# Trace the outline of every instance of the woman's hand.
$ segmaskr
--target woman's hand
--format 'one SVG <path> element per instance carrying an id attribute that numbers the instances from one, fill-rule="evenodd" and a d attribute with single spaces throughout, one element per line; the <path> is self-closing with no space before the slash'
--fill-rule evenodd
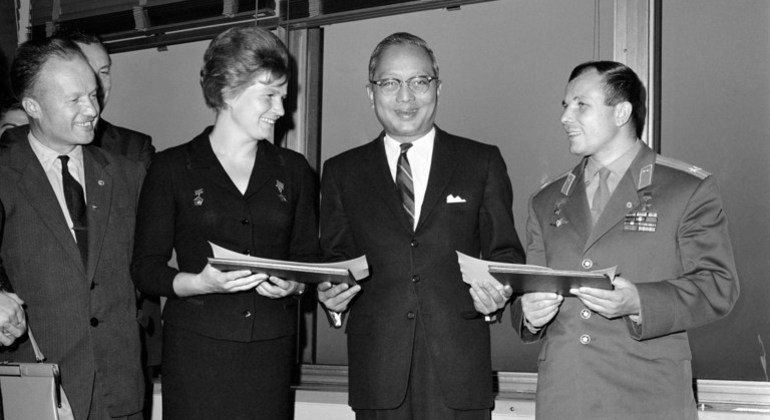
<path id="1" fill-rule="evenodd" d="M 285 280 L 277 277 L 271 276 L 268 281 L 263 282 L 256 287 L 256 292 L 263 296 L 274 299 L 283 297 L 294 294 L 301 295 L 305 289 L 305 284 L 290 280 Z"/>
<path id="2" fill-rule="evenodd" d="M 197 274 L 185 273 L 180 273 L 175 277 L 173 286 L 176 294 L 181 297 L 205 294 L 220 293 L 233 293 L 251 290 L 257 288 L 260 284 L 265 282 L 268 278 L 268 274 L 253 274 L 248 270 L 242 270 L 223 272 L 207 264 L 201 272 Z"/>

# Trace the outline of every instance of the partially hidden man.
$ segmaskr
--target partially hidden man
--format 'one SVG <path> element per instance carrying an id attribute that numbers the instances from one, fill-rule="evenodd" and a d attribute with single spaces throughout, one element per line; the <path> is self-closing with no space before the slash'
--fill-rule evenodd
<path id="1" fill-rule="evenodd" d="M 62 385 L 76 419 L 142 419 L 143 383 L 134 287 L 129 272 L 137 202 L 144 171 L 142 165 L 91 145 L 99 116 L 98 83 L 86 58 L 75 43 L 60 38 L 43 41 L 29 41 L 18 48 L 11 70 L 12 88 L 29 118 L 29 125 L 10 130 L 3 135 L 14 137 L 0 146 L 0 201 L 4 210 L 0 215 L 3 236 L 0 251 L 0 265 L 13 289 L 26 304 L 27 321 L 49 362 L 60 364 Z M 6 358 L 21 362 L 34 362 L 34 356 L 29 340 L 23 340 L 18 346 L 9 348 Z"/>
<path id="2" fill-rule="evenodd" d="M 339 313 L 347 310 L 347 336 L 349 367 L 349 402 L 359 419 L 488 419 L 493 402 L 489 328 L 483 315 L 499 311 L 511 294 L 497 283 L 478 281 L 473 290 L 463 282 L 455 251 L 499 261 L 523 262 L 523 251 L 514 226 L 512 214 L 512 188 L 498 148 L 449 134 L 434 125 L 440 86 L 438 67 L 433 53 L 423 39 L 407 33 L 392 34 L 380 42 L 370 57 L 368 94 L 370 102 L 384 130 L 375 140 L 326 161 L 322 175 L 321 242 L 326 258 L 333 261 L 366 255 L 372 276 L 357 286 L 319 284 L 319 299 L 339 322 Z M 470 290 L 483 295 L 487 304 L 475 306 Z"/>
<path id="3" fill-rule="evenodd" d="M 617 266 L 618 275 L 613 281 L 613 291 L 590 288 L 573 289 L 567 297 L 549 293 L 529 293 L 514 301 L 513 324 L 525 342 L 543 341 L 538 363 L 537 417 L 541 419 L 698 419 L 692 385 L 691 353 L 686 330 L 712 322 L 728 314 L 739 296 L 739 287 L 724 208 L 714 177 L 702 169 L 655 153 L 640 140 L 645 120 L 645 89 L 635 73 L 623 64 L 605 61 L 583 63 L 572 71 L 564 96 L 561 122 L 567 134 L 571 153 L 582 157 L 577 166 L 535 194 L 531 199 L 527 229 L 527 263 L 569 270 L 594 270 Z"/>

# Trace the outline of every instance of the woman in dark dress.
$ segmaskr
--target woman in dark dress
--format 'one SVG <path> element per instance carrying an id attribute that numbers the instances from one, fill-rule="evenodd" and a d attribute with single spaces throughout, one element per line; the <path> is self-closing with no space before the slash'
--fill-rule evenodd
<path id="1" fill-rule="evenodd" d="M 140 198 L 132 270 L 137 287 L 144 293 L 165 296 L 162 374 L 163 419 L 291 419 L 290 375 L 295 361 L 295 339 L 298 299 L 294 298 L 304 292 L 305 284 L 245 271 L 221 272 L 206 263 L 212 252 L 209 242 L 242 253 L 267 258 L 300 261 L 318 260 L 316 186 L 314 176 L 303 155 L 276 147 L 265 139 L 271 135 L 275 121 L 285 113 L 281 102 L 287 93 L 288 52 L 277 36 L 256 27 L 239 27 L 227 30 L 212 41 L 206 52 L 200 80 L 207 105 L 216 111 L 215 123 L 191 141 L 157 154 L 148 172 Z M 179 270 L 166 265 L 175 251 Z"/>

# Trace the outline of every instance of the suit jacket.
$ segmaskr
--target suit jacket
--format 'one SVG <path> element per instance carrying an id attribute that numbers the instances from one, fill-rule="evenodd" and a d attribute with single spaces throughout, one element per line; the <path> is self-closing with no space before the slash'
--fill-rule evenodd
<path id="1" fill-rule="evenodd" d="M 245 342 L 275 338 L 295 334 L 298 300 L 294 298 L 270 299 L 252 291 L 227 294 L 210 294 L 179 298 L 174 294 L 173 281 L 178 272 L 199 273 L 212 255 L 210 242 L 241 253 L 275 259 L 313 261 L 319 259 L 317 217 L 317 181 L 303 156 L 295 152 L 277 147 L 266 141 L 259 142 L 256 160 L 247 191 L 244 195 L 236 188 L 212 151 L 209 139 L 210 127 L 190 142 L 156 154 L 142 189 L 138 214 L 133 269 L 135 284 L 143 293 L 168 297 L 163 315 L 166 324 L 187 329 L 212 338 Z M 179 270 L 167 267 L 173 249 L 176 253 Z"/>
<path id="2" fill-rule="evenodd" d="M 115 154 L 121 155 L 131 160 L 139 162 L 148 168 L 155 149 L 151 142 L 151 137 L 143 133 L 113 125 L 102 118 L 98 123 L 95 137 L 92 144 Z"/>
<path id="3" fill-rule="evenodd" d="M 27 318 L 48 361 L 60 364 L 63 386 L 77 418 L 86 418 L 91 402 L 94 376 L 99 373 L 104 392 L 104 400 L 111 416 L 123 416 L 140 411 L 143 405 L 143 384 L 134 290 L 129 271 L 138 194 L 144 171 L 140 165 L 91 146 L 84 147 L 85 187 L 88 207 L 89 259 L 85 267 L 48 179 L 27 140 L 27 130 L 9 130 L 16 138 L 0 147 L 0 197 L 4 210 L 2 216 L 3 235 L 0 250 L 0 263 L 15 291 L 26 303 Z M 27 340 L 9 350 L 7 356 L 18 361 L 33 362 L 35 357 Z"/>
<path id="4" fill-rule="evenodd" d="M 520 300 L 514 303 L 513 322 L 525 341 L 543 340 L 538 366 L 537 418 L 614 419 L 621 415 L 625 419 L 697 419 L 692 391 L 691 356 L 686 330 L 712 322 L 730 311 L 739 294 L 738 281 L 722 203 L 714 178 L 699 168 L 657 155 L 645 146 L 640 151 L 614 192 L 593 229 L 584 186 L 583 163 L 533 196 L 527 228 L 527 257 L 529 263 L 570 270 L 595 270 L 617 265 L 618 272 L 636 285 L 640 295 L 642 322 L 636 325 L 627 317 L 610 320 L 590 311 L 576 298 L 566 297 L 555 319 L 534 337 L 523 324 Z M 635 230 L 634 215 L 653 226 L 655 231 Z M 646 218 L 644 212 L 656 213 L 656 219 Z"/>
<path id="5" fill-rule="evenodd" d="M 360 284 L 363 288 L 351 305 L 346 328 L 349 364 L 350 404 L 354 409 L 389 409 L 399 405 L 405 394 L 409 376 L 416 324 L 422 321 L 429 353 L 439 375 L 446 405 L 456 409 L 484 409 L 493 404 L 489 327 L 474 308 L 468 285 L 462 282 L 456 251 L 497 261 L 523 262 L 523 252 L 512 219 L 512 190 L 503 159 L 496 147 L 461 138 L 437 129 L 427 189 L 416 231 L 409 224 L 387 163 L 382 134 L 372 142 L 344 153 L 327 161 L 323 170 L 321 216 L 321 244 L 327 259 L 338 260 L 367 255 L 371 277 Z M 449 194 L 465 199 L 463 203 L 446 203 Z"/>

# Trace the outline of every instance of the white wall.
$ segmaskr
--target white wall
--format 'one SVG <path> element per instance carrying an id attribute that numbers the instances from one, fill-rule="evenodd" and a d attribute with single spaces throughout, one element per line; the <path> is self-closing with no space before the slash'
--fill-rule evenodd
<path id="1" fill-rule="evenodd" d="M 199 83 L 199 73 L 208 41 L 169 46 L 166 51 L 151 49 L 115 54 L 111 56 L 113 63 L 111 96 L 104 113 L 105 118 L 113 123 L 147 133 L 152 136 L 154 144 L 159 151 L 190 140 L 207 126 L 213 124 L 214 113 L 206 107 Z"/>

